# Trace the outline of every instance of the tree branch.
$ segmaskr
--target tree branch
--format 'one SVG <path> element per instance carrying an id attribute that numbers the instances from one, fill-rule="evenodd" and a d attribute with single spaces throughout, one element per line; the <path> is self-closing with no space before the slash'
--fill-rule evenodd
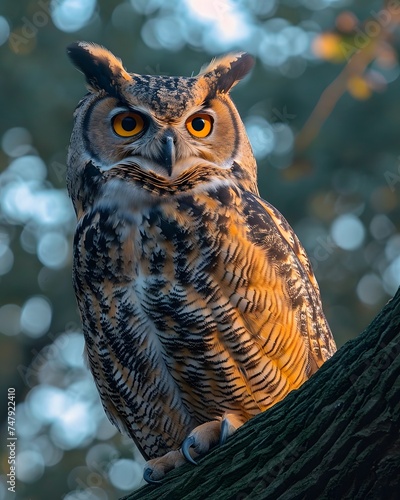
<path id="1" fill-rule="evenodd" d="M 212 451 L 196 467 L 189 464 L 168 474 L 161 486 L 146 486 L 126 497 L 125 500 L 178 499 L 281 499 L 398 499 L 400 490 L 400 290 L 358 338 L 348 342 L 307 382 L 298 390 L 291 392 L 284 400 L 265 412 L 255 417 L 238 430 L 225 445 Z"/>

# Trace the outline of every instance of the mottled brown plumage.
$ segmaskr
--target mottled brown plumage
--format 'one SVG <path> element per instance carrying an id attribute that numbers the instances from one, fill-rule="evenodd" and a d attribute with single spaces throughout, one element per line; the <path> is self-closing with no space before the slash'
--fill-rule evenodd
<path id="1" fill-rule="evenodd" d="M 319 290 L 304 249 L 281 213 L 258 196 L 255 161 L 242 123 L 228 92 L 251 68 L 253 60 L 244 52 L 215 60 L 196 77 L 166 77 L 129 74 L 108 50 L 82 41 L 69 47 L 69 56 L 86 77 L 90 89 L 77 108 L 68 161 L 68 187 L 78 218 L 74 247 L 74 286 L 81 314 L 90 366 L 106 412 L 113 423 L 132 437 L 149 463 L 144 476 L 150 481 L 159 479 L 166 471 L 206 451 L 253 416 L 270 407 L 306 381 L 335 351 L 335 344 L 322 311 Z"/>

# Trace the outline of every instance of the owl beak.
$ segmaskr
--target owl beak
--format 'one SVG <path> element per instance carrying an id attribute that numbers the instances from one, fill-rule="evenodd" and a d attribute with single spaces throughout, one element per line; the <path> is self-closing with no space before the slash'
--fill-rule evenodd
<path id="1" fill-rule="evenodd" d="M 175 162 L 176 153 L 175 144 L 176 140 L 173 131 L 167 130 L 161 140 L 162 143 L 161 158 L 160 157 L 162 163 L 165 167 L 167 171 L 169 176 L 171 176 L 173 166 Z"/>

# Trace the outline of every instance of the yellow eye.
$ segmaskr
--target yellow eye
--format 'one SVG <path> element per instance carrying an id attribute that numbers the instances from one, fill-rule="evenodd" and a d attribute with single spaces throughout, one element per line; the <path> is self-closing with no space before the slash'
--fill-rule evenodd
<path id="1" fill-rule="evenodd" d="M 204 113 L 196 113 L 189 118 L 186 122 L 186 127 L 190 134 L 195 137 L 202 138 L 206 137 L 211 133 L 213 124 L 213 119 L 211 116 Z"/>
<path id="2" fill-rule="evenodd" d="M 136 135 L 140 133 L 144 128 L 145 124 L 142 116 L 137 113 L 128 111 L 128 112 L 119 113 L 113 118 L 112 123 L 113 129 L 116 134 L 122 137 L 131 137 Z"/>

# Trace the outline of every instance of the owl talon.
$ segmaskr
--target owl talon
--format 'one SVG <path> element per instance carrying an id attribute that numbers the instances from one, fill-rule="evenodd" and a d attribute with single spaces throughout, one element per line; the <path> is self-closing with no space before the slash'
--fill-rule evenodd
<path id="1" fill-rule="evenodd" d="M 221 429 L 220 433 L 219 444 L 220 446 L 224 444 L 229 436 L 231 435 L 229 422 L 225 417 L 221 422 Z"/>
<path id="2" fill-rule="evenodd" d="M 195 465 L 197 465 L 197 463 L 192 457 L 190 453 L 190 449 L 194 444 L 195 446 L 195 437 L 193 436 L 188 436 L 183 442 L 181 447 L 181 451 L 183 455 L 186 459 L 189 462 Z"/>
<path id="3" fill-rule="evenodd" d="M 219 445 L 223 445 L 230 436 L 235 433 L 235 431 L 245 422 L 239 416 L 232 413 L 226 413 L 222 419 L 220 429 L 219 441 Z"/>
<path id="4" fill-rule="evenodd" d="M 144 470 L 143 475 L 144 480 L 150 484 L 159 485 L 164 477 L 166 473 L 186 463 L 186 461 L 180 450 L 172 450 L 164 455 L 148 461 Z"/>
<path id="5" fill-rule="evenodd" d="M 151 474 L 152 476 L 153 470 L 149 467 L 148 467 L 144 469 L 143 475 L 143 479 L 149 484 L 154 485 L 158 485 L 162 484 L 162 481 L 152 479 Z"/>

